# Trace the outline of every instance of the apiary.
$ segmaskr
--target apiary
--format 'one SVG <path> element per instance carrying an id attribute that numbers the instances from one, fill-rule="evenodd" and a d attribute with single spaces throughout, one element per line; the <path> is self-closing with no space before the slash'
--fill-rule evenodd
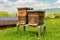
<path id="1" fill-rule="evenodd" d="M 23 24 L 24 26 L 24 31 L 26 31 L 26 26 L 33 26 L 38 28 L 38 34 L 37 32 L 38 36 L 37 34 L 38 38 L 40 35 L 40 29 L 43 25 L 44 29 L 44 33 L 45 33 L 46 27 L 45 23 L 44 23 L 45 11 L 37 11 L 32 9 L 32 10 L 29 8 L 18 8 L 18 19 L 17 28 L 17 32 L 18 30 L 19 25 Z"/>

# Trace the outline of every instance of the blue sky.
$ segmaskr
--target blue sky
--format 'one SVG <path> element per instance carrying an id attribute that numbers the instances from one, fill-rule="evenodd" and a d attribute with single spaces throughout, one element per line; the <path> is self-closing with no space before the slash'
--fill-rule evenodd
<path id="1" fill-rule="evenodd" d="M 40 9 L 49 9 L 56 8 L 60 8 L 60 0 L 0 0 L 0 10 L 5 10 L 11 12 L 17 12 L 17 8 L 22 7 L 33 7 L 35 10 Z"/>
<path id="2" fill-rule="evenodd" d="M 8 1 L 14 2 L 18 1 L 16 0 L 10 0 Z"/>

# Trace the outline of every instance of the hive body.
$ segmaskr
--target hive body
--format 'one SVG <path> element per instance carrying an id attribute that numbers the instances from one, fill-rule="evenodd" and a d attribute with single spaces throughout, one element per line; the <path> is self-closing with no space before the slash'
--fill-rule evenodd
<path id="1" fill-rule="evenodd" d="M 27 10 L 26 8 L 22 9 L 18 9 L 18 22 L 21 24 L 25 24 L 26 22 Z"/>
<path id="2" fill-rule="evenodd" d="M 34 10 L 31 8 L 18 8 L 18 20 L 19 24 L 28 24 L 28 15 L 27 10 Z"/>
<path id="3" fill-rule="evenodd" d="M 34 26 L 41 25 L 44 23 L 44 15 L 45 15 L 44 11 L 28 11 L 28 24 L 30 25 L 34 25 L 32 26 L 36 25 Z"/>

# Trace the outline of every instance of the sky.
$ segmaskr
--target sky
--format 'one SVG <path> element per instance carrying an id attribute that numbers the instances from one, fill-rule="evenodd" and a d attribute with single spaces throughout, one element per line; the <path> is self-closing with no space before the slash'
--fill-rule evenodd
<path id="1" fill-rule="evenodd" d="M 11 12 L 17 12 L 17 8 L 26 7 L 31 7 L 35 9 L 35 10 L 40 9 L 47 9 L 56 8 L 60 8 L 60 0 L 0 0 L 0 10 L 5 10 Z"/>

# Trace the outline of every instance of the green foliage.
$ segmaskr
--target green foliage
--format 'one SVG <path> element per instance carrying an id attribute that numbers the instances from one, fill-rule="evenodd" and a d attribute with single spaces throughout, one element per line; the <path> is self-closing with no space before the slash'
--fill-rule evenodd
<path id="1" fill-rule="evenodd" d="M 40 39 L 38 39 L 36 33 L 37 35 L 37 30 L 39 30 L 35 27 L 30 27 L 32 26 L 26 27 L 26 31 L 23 31 L 23 26 L 21 26 L 20 25 L 19 30 L 17 34 L 16 27 L 12 28 L 8 28 L 3 30 L 0 30 L 0 40 L 56 40 L 60 40 L 60 19 L 48 19 L 50 20 L 45 20 L 46 26 L 46 35 L 45 36 L 41 35 L 43 36 L 38 38 Z"/>
<path id="2" fill-rule="evenodd" d="M 45 18 L 50 19 L 56 18 L 60 18 L 60 13 L 53 13 L 55 14 L 51 13 L 49 14 L 45 14 Z"/>
<path id="3" fill-rule="evenodd" d="M 15 17 L 16 15 L 16 13 L 13 13 L 9 14 L 9 13 L 5 11 L 1 11 L 0 13 L 0 17 Z"/>
<path id="4" fill-rule="evenodd" d="M 47 14 L 46 13 L 45 18 L 54 18 L 55 17 L 54 14 Z"/>
<path id="5" fill-rule="evenodd" d="M 0 17 L 3 17 L 4 15 L 4 17 L 8 15 L 8 12 L 4 12 L 6 11 L 2 12 L 1 10 L 0 15 Z"/>
<path id="6" fill-rule="evenodd" d="M 60 18 L 60 14 L 55 14 L 55 18 Z"/>

